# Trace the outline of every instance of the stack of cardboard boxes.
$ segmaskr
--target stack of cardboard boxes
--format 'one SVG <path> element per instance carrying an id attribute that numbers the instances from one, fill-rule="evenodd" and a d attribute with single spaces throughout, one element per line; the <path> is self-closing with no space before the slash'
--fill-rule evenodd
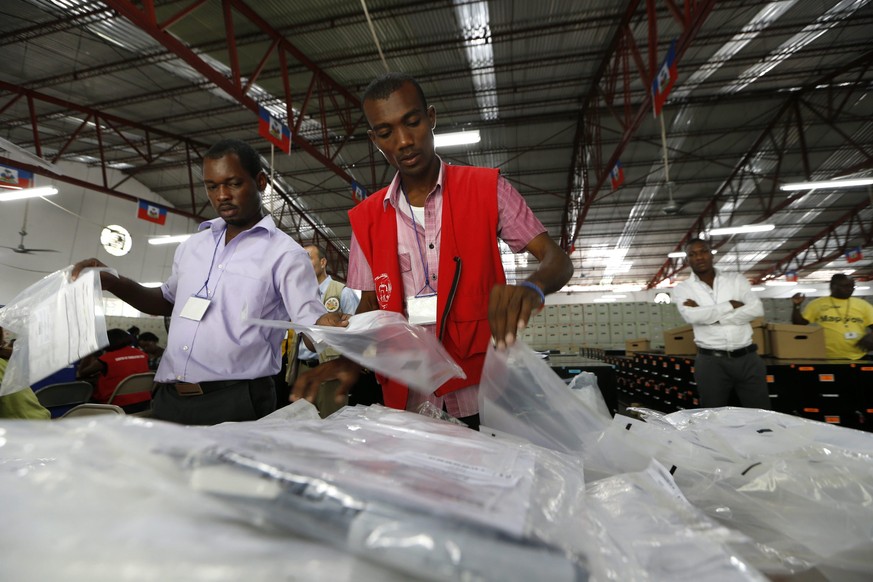
<path id="1" fill-rule="evenodd" d="M 815 326 L 805 326 L 777 323 L 765 323 L 762 317 L 752 322 L 753 334 L 753 341 L 758 347 L 759 355 L 782 359 L 800 360 L 825 358 L 825 351 L 823 330 Z M 693 330 L 691 324 L 663 331 L 666 355 L 696 355 Z"/>

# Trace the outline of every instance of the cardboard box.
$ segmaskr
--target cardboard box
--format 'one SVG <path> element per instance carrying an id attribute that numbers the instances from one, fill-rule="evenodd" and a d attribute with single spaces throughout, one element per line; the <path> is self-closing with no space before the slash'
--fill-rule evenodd
<path id="1" fill-rule="evenodd" d="M 651 344 L 650 340 L 644 338 L 638 339 L 626 340 L 625 343 L 626 355 L 631 355 L 637 352 L 647 352 L 651 350 Z"/>
<path id="2" fill-rule="evenodd" d="M 698 352 L 694 339 L 693 329 L 690 324 L 679 327 L 666 330 L 663 331 L 664 343 L 664 353 L 668 355 L 694 355 Z"/>
<path id="3" fill-rule="evenodd" d="M 808 325 L 798 325 L 774 323 L 768 323 L 767 328 L 769 337 L 770 355 L 775 358 L 782 359 L 821 359 L 825 358 L 824 332 L 822 328 Z"/>
<path id="4" fill-rule="evenodd" d="M 757 346 L 757 353 L 762 356 L 770 355 L 769 335 L 766 329 L 767 325 L 762 316 L 750 322 L 752 328 L 753 336 L 752 340 Z"/>

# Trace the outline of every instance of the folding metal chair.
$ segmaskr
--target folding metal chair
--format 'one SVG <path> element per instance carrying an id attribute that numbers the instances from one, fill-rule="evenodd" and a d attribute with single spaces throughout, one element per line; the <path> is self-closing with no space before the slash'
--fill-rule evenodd
<path id="1" fill-rule="evenodd" d="M 93 387 L 90 383 L 82 381 L 75 381 L 48 385 L 36 391 L 35 394 L 41 405 L 48 409 L 51 413 L 53 418 L 57 418 L 66 412 L 72 407 L 76 405 L 88 402 L 93 392 Z"/>

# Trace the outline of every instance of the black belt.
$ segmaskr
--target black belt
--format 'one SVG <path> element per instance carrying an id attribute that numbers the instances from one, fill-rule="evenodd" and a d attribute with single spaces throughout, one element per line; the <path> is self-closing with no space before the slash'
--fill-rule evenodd
<path id="1" fill-rule="evenodd" d="M 310 368 L 315 367 L 320 364 L 319 363 L 319 358 L 315 357 L 317 358 L 313 358 L 305 360 L 300 360 L 301 365 L 303 365 Z"/>
<path id="2" fill-rule="evenodd" d="M 166 386 L 174 390 L 181 396 L 196 396 L 230 387 L 239 384 L 246 384 L 263 380 L 270 377 L 265 377 L 252 380 L 246 379 L 242 379 L 219 381 L 207 381 L 196 383 L 179 382 L 177 383 L 159 383 L 158 386 Z"/>
<path id="3" fill-rule="evenodd" d="M 757 345 L 753 343 L 748 346 L 731 351 L 710 349 L 701 347 L 697 347 L 698 354 L 727 358 L 738 358 L 757 351 Z"/>

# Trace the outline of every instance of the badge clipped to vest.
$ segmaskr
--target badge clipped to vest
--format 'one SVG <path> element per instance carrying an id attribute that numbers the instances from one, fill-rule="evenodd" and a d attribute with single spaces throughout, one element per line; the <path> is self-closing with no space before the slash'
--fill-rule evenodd
<path id="1" fill-rule="evenodd" d="M 437 323 L 437 294 L 433 294 L 407 297 L 407 310 L 410 324 L 419 325 L 432 325 Z"/>
<path id="2" fill-rule="evenodd" d="M 859 333 L 855 331 L 846 331 L 844 334 L 844 338 L 847 340 L 855 340 L 859 339 Z"/>

